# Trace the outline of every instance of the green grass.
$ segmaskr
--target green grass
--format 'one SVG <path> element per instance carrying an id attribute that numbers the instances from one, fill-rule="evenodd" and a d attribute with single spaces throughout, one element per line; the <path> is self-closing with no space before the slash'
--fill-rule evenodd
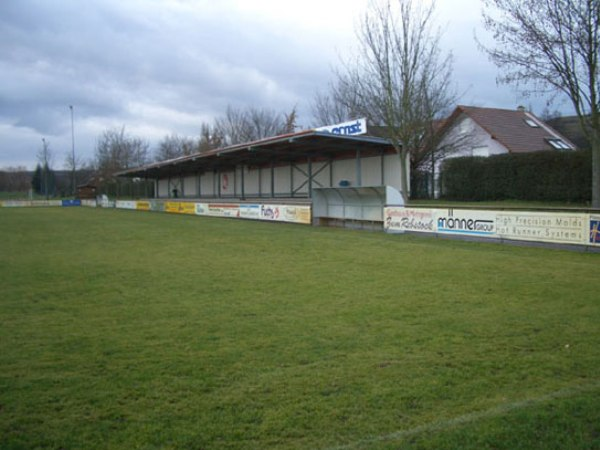
<path id="1" fill-rule="evenodd" d="M 224 448 L 347 449 L 431 449 L 600 448 L 600 255 L 290 225 L 111 210 L 74 208 L 0 209 L 0 449 L 42 448 L 65 449 L 220 449 Z"/>

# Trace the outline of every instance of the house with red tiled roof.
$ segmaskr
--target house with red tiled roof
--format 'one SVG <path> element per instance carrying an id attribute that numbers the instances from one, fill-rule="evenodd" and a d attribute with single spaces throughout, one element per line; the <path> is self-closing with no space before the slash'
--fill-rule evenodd
<path id="1" fill-rule="evenodd" d="M 439 148 L 442 155 L 437 161 L 435 173 L 437 179 L 443 161 L 447 158 L 469 156 L 488 156 L 509 153 L 523 153 L 543 151 L 571 151 L 577 149 L 574 144 L 535 115 L 521 107 L 514 110 L 468 106 L 459 105 L 445 121 L 440 130 L 441 136 Z"/>

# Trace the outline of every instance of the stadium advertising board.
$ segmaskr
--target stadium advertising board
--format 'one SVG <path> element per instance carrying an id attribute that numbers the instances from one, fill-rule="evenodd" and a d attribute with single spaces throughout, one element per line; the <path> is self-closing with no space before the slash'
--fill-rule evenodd
<path id="1" fill-rule="evenodd" d="M 240 204 L 240 218 L 259 220 L 260 216 L 261 209 L 259 204 Z"/>
<path id="2" fill-rule="evenodd" d="M 195 203 L 189 202 L 165 202 L 164 210 L 169 213 L 186 214 L 196 214 Z"/>
<path id="3" fill-rule="evenodd" d="M 133 210 L 137 209 L 136 201 L 131 201 L 117 200 L 115 203 L 115 207 L 119 209 L 126 209 Z"/>
<path id="4" fill-rule="evenodd" d="M 600 216 L 595 216 L 591 215 L 589 222 L 589 243 L 596 246 L 600 246 Z"/>
<path id="5" fill-rule="evenodd" d="M 433 210 L 426 209 L 404 208 L 386 208 L 384 214 L 384 230 L 392 232 L 405 231 L 428 232 L 435 232 L 435 222 Z"/>
<path id="6" fill-rule="evenodd" d="M 458 234 L 476 236 L 495 236 L 495 214 L 490 211 L 460 210 L 452 209 L 447 210 L 434 210 L 435 221 L 438 233 L 447 234 Z"/>
<path id="7" fill-rule="evenodd" d="M 68 207 L 81 206 L 81 200 L 77 199 L 65 199 L 67 200 L 62 200 L 61 205 L 63 207 Z"/>
<path id="8" fill-rule="evenodd" d="M 317 128 L 316 131 L 323 132 L 327 132 L 332 134 L 343 135 L 349 135 L 349 136 L 367 134 L 367 123 L 366 118 L 361 118 L 359 119 L 345 122 L 333 125 L 325 126 Z"/>
<path id="9" fill-rule="evenodd" d="M 522 212 L 498 212 L 496 215 L 497 230 L 498 236 L 506 239 L 523 240 L 529 240 L 546 242 L 580 244 L 586 242 L 586 215 L 582 214 L 548 213 Z"/>
<path id="10" fill-rule="evenodd" d="M 208 215 L 215 217 L 240 217 L 240 204 L 228 203 L 223 204 L 215 203 L 208 203 Z"/>
<path id="11" fill-rule="evenodd" d="M 151 209 L 151 205 L 149 201 L 137 201 L 136 204 L 136 208 L 137 210 L 146 211 L 150 211 Z"/>
<path id="12" fill-rule="evenodd" d="M 62 200 L 32 200 L 34 201 L 28 200 L 6 200 L 2 202 L 3 207 L 51 207 L 62 206 Z"/>
<path id="13" fill-rule="evenodd" d="M 276 205 L 264 204 L 260 206 L 260 219 L 270 221 L 289 222 L 294 223 L 307 224 L 311 224 L 311 211 L 310 206 L 300 205 Z"/>
<path id="14" fill-rule="evenodd" d="M 289 222 L 304 224 L 311 224 L 311 210 L 310 206 L 286 206 L 284 210 L 284 221 Z"/>
<path id="15" fill-rule="evenodd" d="M 519 240 L 571 244 L 600 245 L 600 216 L 590 216 L 586 214 L 537 212 L 443 209 L 387 207 L 384 211 L 384 229 L 389 232 L 398 232 L 413 231 L 433 233 L 467 235 L 500 239 Z"/>

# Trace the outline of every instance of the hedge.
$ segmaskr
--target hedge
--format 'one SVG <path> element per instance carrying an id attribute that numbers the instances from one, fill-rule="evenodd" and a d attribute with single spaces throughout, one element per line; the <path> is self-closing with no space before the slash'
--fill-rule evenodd
<path id="1" fill-rule="evenodd" d="M 561 152 L 557 151 L 543 151 L 534 153 L 496 155 L 488 157 L 459 157 L 446 160 L 443 165 L 441 175 L 442 197 L 449 200 L 470 201 L 505 200 L 553 201 L 574 202 L 589 202 L 591 198 L 592 171 L 590 151 Z"/>

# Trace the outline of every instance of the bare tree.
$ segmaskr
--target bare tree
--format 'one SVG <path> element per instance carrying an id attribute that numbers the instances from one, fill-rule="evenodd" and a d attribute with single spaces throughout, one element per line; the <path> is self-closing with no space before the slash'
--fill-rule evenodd
<path id="1" fill-rule="evenodd" d="M 155 161 L 161 161 L 189 155 L 197 151 L 197 144 L 194 139 L 186 137 L 181 137 L 175 134 L 171 134 L 164 137 L 160 142 L 154 157 Z"/>
<path id="2" fill-rule="evenodd" d="M 350 102 L 346 99 L 349 97 L 338 92 L 341 86 L 331 85 L 329 93 L 317 92 L 314 96 L 311 103 L 311 111 L 314 119 L 313 126 L 317 127 L 339 123 L 358 118 L 358 114 L 349 107 Z"/>
<path id="3" fill-rule="evenodd" d="M 224 145 L 224 138 L 220 133 L 216 126 L 203 122 L 201 125 L 200 137 L 198 143 L 198 152 L 204 152 L 218 148 L 223 147 Z"/>
<path id="4" fill-rule="evenodd" d="M 600 209 L 600 90 L 598 72 L 600 41 L 599 25 L 600 19 L 600 0 L 484 0 L 486 7 L 483 15 L 486 28 L 492 32 L 497 45 L 493 47 L 482 46 L 494 63 L 504 72 L 499 81 L 515 84 L 526 93 L 563 93 L 569 98 L 577 114 L 582 130 L 591 143 L 592 151 L 592 206 Z"/>
<path id="5" fill-rule="evenodd" d="M 109 129 L 104 131 L 97 141 L 95 152 L 95 163 L 96 169 L 100 176 L 105 179 L 111 179 L 114 173 L 120 170 L 143 165 L 149 161 L 148 154 L 149 144 L 140 138 L 128 135 L 125 131 L 125 126 L 120 129 Z"/>
<path id="6" fill-rule="evenodd" d="M 41 190 L 48 200 L 51 191 L 53 191 L 53 183 L 54 179 L 51 167 L 53 160 L 53 154 L 50 148 L 49 142 L 44 138 L 42 138 L 42 146 L 37 155 L 38 162 L 41 169 Z"/>
<path id="7" fill-rule="evenodd" d="M 27 192 L 30 187 L 31 177 L 25 166 L 9 166 L 7 167 L 0 168 L 0 192 Z"/>
<path id="8" fill-rule="evenodd" d="M 337 106 L 331 109 L 334 114 L 340 111 L 344 114 L 367 117 L 371 124 L 381 126 L 392 143 L 399 157 L 402 173 L 402 195 L 408 199 L 408 165 L 418 166 L 421 160 L 429 154 L 425 149 L 427 140 L 432 137 L 431 128 L 434 120 L 448 113 L 456 98 L 450 87 L 452 68 L 452 54 L 443 55 L 439 46 L 440 32 L 433 28 L 435 1 L 428 5 L 416 0 L 372 0 L 367 11 L 363 17 L 357 35 L 360 43 L 359 52 L 354 59 L 346 62 L 343 68 L 335 73 L 335 81 L 331 87 L 331 98 L 321 97 L 320 101 L 327 107 L 339 103 L 341 107 Z"/>
<path id="9" fill-rule="evenodd" d="M 263 139 L 269 137 L 293 132 L 295 128 L 296 114 L 294 107 L 289 114 L 281 114 L 271 110 L 265 109 L 249 108 L 244 110 L 228 106 L 225 115 L 216 119 L 214 130 L 215 135 L 218 135 L 222 140 L 223 145 L 231 145 Z"/>

